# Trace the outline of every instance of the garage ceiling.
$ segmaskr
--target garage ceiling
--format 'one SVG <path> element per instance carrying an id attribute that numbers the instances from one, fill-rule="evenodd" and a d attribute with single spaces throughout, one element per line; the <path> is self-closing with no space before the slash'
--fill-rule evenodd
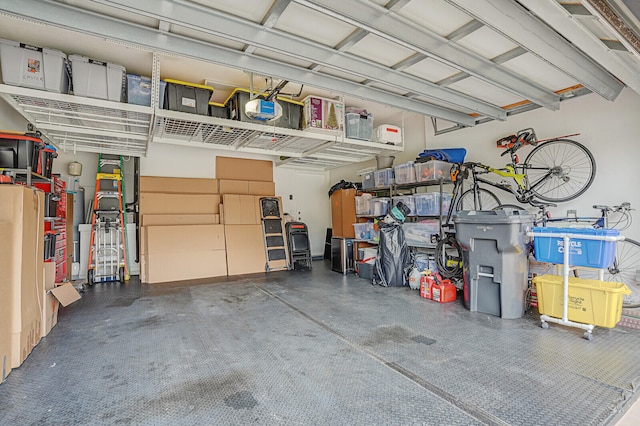
<path id="1" fill-rule="evenodd" d="M 252 71 L 254 85 L 267 87 L 283 78 L 292 82 L 283 90 L 303 97 L 310 93 L 328 96 L 342 95 L 347 105 L 362 105 L 373 111 L 377 121 L 395 111 L 409 111 L 432 117 L 438 132 L 476 125 L 489 120 L 506 120 L 509 115 L 540 107 L 556 110 L 564 99 L 593 92 L 613 102 L 625 85 L 640 94 L 640 6 L 636 0 L 585 0 L 569 2 L 554 0 L 376 0 L 192 0 L 3 0 L 0 6 L 2 15 L 0 36 L 7 38 L 25 33 L 16 27 L 40 23 L 86 35 L 84 46 L 55 32 L 28 32 L 31 42 L 73 53 L 83 53 L 124 64 L 129 70 L 150 74 L 152 66 L 151 52 L 161 56 L 161 76 L 197 82 L 208 81 L 216 87 L 219 102 L 231 87 L 248 87 Z M 136 56 L 114 53 L 113 42 L 145 52 L 148 56 L 138 55 L 144 64 L 132 63 Z"/>

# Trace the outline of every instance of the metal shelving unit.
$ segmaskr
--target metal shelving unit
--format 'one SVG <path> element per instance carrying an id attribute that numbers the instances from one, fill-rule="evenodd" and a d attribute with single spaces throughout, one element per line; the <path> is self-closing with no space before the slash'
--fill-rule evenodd
<path id="1" fill-rule="evenodd" d="M 343 134 L 297 130 L 166 110 L 155 108 L 49 92 L 0 84 L 0 97 L 37 128 L 47 140 L 62 151 L 108 153 L 145 157 L 151 142 L 204 147 L 223 150 L 272 155 L 277 157 L 276 166 L 325 170 L 372 159 L 377 155 L 391 154 L 403 151 L 403 147 L 345 138 Z"/>

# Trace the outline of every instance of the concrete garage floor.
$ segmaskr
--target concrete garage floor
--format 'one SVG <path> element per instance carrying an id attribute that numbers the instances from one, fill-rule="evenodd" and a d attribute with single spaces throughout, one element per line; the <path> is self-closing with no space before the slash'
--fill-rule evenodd
<path id="1" fill-rule="evenodd" d="M 58 325 L 43 339 L 21 367 L 13 371 L 0 387 L 0 424 L 168 424 L 268 424 L 354 425 L 389 424 L 544 424 L 614 424 L 638 397 L 640 378 L 640 331 L 621 328 L 611 329 L 596 328 L 591 343 L 582 338 L 582 331 L 553 324 L 548 331 L 540 328 L 537 313 L 528 313 L 523 319 L 509 320 L 467 311 L 460 302 L 443 305 L 419 298 L 418 292 L 405 288 L 381 288 L 351 275 L 343 276 L 330 270 L 327 261 L 316 261 L 312 272 L 282 272 L 220 280 L 200 285 L 142 285 L 135 279 L 127 285 L 101 284 L 87 290 L 82 299 L 60 312 Z"/>

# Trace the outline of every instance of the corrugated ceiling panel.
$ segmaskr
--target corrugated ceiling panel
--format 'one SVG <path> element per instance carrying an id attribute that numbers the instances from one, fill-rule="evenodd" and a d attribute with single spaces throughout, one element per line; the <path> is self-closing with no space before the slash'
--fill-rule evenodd
<path id="1" fill-rule="evenodd" d="M 332 47 L 336 45 L 354 31 L 356 27 L 301 5 L 292 2 L 285 10 L 280 17 L 274 28 L 284 31 L 309 39 L 318 43 Z"/>
<path id="2" fill-rule="evenodd" d="M 456 74 L 460 71 L 439 61 L 429 58 L 428 58 L 404 70 L 407 73 L 427 80 L 432 82 L 436 82 Z"/>
<path id="3" fill-rule="evenodd" d="M 508 92 L 474 77 L 470 77 L 447 86 L 453 89 L 484 100 L 495 105 L 503 106 L 522 101 L 523 99 Z"/>
<path id="4" fill-rule="evenodd" d="M 553 66 L 530 53 L 526 53 L 509 61 L 505 62 L 502 66 L 519 74 L 526 78 L 539 84 L 552 91 L 557 91 L 578 84 L 576 80 L 565 74 Z"/>
<path id="5" fill-rule="evenodd" d="M 355 44 L 349 49 L 349 53 L 362 57 L 387 66 L 391 66 L 412 55 L 414 51 L 406 48 L 390 41 L 373 34 L 369 34 Z"/>
<path id="6" fill-rule="evenodd" d="M 517 47 L 517 45 L 488 27 L 483 27 L 460 39 L 457 43 L 481 55 L 486 58 L 490 59 Z"/>
<path id="7" fill-rule="evenodd" d="M 216 9 L 256 22 L 261 22 L 263 18 L 272 5 L 273 0 L 255 0 L 249 1 L 227 0 L 217 0 L 213 1 L 209 0 L 190 0 L 194 3 L 196 3 L 206 7 L 213 7 Z"/>
<path id="8" fill-rule="evenodd" d="M 56 0 L 60 3 L 66 4 L 88 10 L 106 16 L 114 17 L 138 24 L 158 28 L 158 20 L 153 18 L 149 18 L 139 15 L 130 14 L 117 8 L 83 0 Z"/>
<path id="9" fill-rule="evenodd" d="M 412 21 L 421 26 L 429 29 L 434 32 L 443 36 L 447 35 L 459 28 L 471 20 L 471 17 L 458 9 L 446 3 L 442 0 L 413 0 L 398 12 L 398 15 L 402 16 Z"/>

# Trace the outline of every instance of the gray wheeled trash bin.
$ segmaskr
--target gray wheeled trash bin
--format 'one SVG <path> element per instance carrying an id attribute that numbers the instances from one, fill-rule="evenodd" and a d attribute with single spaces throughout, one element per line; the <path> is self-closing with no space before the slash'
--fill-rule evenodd
<path id="1" fill-rule="evenodd" d="M 531 239 L 525 235 L 533 224 L 533 215 L 523 210 L 497 210 L 495 211 L 460 211 L 454 218 L 456 237 L 462 248 L 464 280 L 464 302 L 467 309 L 507 318 L 521 318 L 524 314 L 528 275 L 528 265 L 527 244 Z"/>

